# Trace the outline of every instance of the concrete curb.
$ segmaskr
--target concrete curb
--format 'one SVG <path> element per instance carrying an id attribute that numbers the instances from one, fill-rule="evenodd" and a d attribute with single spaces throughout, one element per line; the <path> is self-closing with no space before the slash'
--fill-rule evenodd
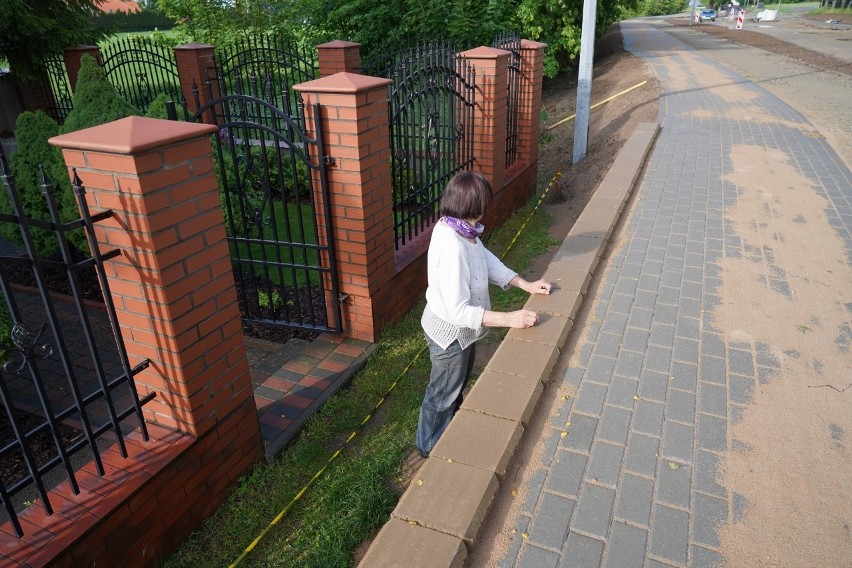
<path id="1" fill-rule="evenodd" d="M 524 306 L 539 313 L 541 323 L 529 330 L 510 330 L 440 440 L 368 550 L 358 567 L 454 567 L 463 566 L 501 483 L 506 469 L 567 338 L 597 265 L 644 165 L 659 131 L 657 123 L 643 123 L 638 126 L 617 157 L 542 277 L 555 285 L 549 296 L 532 296 Z"/>

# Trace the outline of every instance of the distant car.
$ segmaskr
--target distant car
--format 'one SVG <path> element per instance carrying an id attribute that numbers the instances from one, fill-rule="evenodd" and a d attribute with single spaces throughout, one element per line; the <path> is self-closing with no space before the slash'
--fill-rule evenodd
<path id="1" fill-rule="evenodd" d="M 717 12 L 713 9 L 705 9 L 700 13 L 699 18 L 699 22 L 710 21 L 714 21 L 715 23 Z"/>

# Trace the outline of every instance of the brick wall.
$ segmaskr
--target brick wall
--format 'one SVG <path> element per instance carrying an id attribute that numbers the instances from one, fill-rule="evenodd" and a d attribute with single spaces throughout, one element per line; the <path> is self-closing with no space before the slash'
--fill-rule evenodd
<path id="1" fill-rule="evenodd" d="M 346 71 L 331 74 L 335 68 L 347 68 L 343 60 L 355 61 L 353 43 L 333 42 L 320 47 L 330 53 L 320 79 L 295 86 L 309 104 L 320 103 L 326 155 L 334 158 L 334 164 L 328 168 L 331 213 L 341 291 L 346 297 L 342 305 L 343 334 L 375 342 L 381 327 L 401 319 L 420 298 L 426 287 L 426 251 L 431 233 L 429 229 L 398 249 L 394 249 L 392 222 L 392 198 L 388 123 L 387 80 L 362 76 Z M 492 184 L 496 198 L 484 221 L 492 226 L 501 224 L 535 192 L 537 174 L 539 113 L 541 94 L 543 44 L 523 41 L 521 55 L 521 102 L 519 111 L 518 160 L 509 169 L 505 169 L 508 52 L 490 47 L 481 47 L 462 53 L 462 57 L 476 67 L 477 101 L 475 112 L 474 169 L 483 172 Z"/>

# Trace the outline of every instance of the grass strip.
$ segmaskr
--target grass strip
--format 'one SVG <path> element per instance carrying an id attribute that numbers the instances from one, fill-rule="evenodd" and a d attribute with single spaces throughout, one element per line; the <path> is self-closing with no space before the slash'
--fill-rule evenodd
<path id="1" fill-rule="evenodd" d="M 399 475 L 406 455 L 412 449 L 419 408 L 429 375 L 429 357 L 419 357 L 382 406 L 377 416 L 335 461 L 239 566 L 311 567 L 324 568 L 351 566 L 354 551 L 386 522 L 398 499 L 391 484 Z M 377 349 L 347 387 L 334 395 L 310 418 L 294 443 L 272 462 L 257 465 L 252 472 L 240 479 L 232 495 L 163 565 L 169 567 L 228 566 L 309 481 L 373 409 L 377 401 L 423 347 L 424 340 L 419 321 L 423 306 L 422 299 L 403 320 L 383 331 Z M 526 221 L 525 229 L 503 260 L 509 266 L 521 272 L 536 258 L 558 242 L 548 235 L 550 219 L 541 209 L 527 221 L 538 200 L 536 196 L 501 226 L 487 235 L 487 247 L 498 255 L 503 252 Z M 519 309 L 528 296 L 517 288 L 505 292 L 492 287 L 492 305 L 499 310 Z M 493 330 L 486 341 L 498 341 L 506 334 L 504 330 Z"/>

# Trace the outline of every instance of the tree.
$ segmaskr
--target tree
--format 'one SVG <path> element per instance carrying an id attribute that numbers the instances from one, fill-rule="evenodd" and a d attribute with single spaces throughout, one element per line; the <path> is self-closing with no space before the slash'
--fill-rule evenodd
<path id="1" fill-rule="evenodd" d="M 43 67 L 43 59 L 60 51 L 65 46 L 94 42 L 101 33 L 92 25 L 91 16 L 98 10 L 97 6 L 102 0 L 0 0 L 0 53 L 0 59 L 5 58 L 9 61 L 10 67 L 21 79 L 34 79 Z"/>
<path id="2" fill-rule="evenodd" d="M 237 35 L 250 34 L 255 31 L 275 31 L 279 26 L 279 19 L 272 16 L 278 12 L 273 2 L 267 2 L 223 0 L 157 0 L 157 6 L 164 14 L 176 22 L 175 29 L 196 41 L 205 43 L 222 44 Z"/>
<path id="3" fill-rule="evenodd" d="M 546 76 L 553 77 L 560 71 L 568 69 L 579 56 L 580 43 L 582 24 L 583 0 L 521 0 L 517 12 L 517 17 L 525 37 L 548 44 L 548 48 L 545 52 L 544 72 Z M 625 10 L 635 9 L 639 0 L 598 0 L 596 24 L 596 37 L 600 38 L 612 24 L 618 21 Z"/>
<path id="4" fill-rule="evenodd" d="M 523 37 L 547 43 L 545 54 L 545 74 L 551 77 L 572 66 L 579 54 L 583 0 L 382 0 L 263 0 L 257 1 L 209 0 L 159 0 L 159 7 L 178 22 L 181 29 L 196 41 L 218 44 L 237 34 L 259 31 L 285 34 L 306 48 L 336 38 L 362 43 L 362 55 L 378 49 L 393 50 L 414 38 L 451 39 L 458 45 L 489 45 L 498 32 L 519 31 Z M 628 10 L 634 10 L 641 0 L 598 0 L 596 33 L 599 37 Z"/>

